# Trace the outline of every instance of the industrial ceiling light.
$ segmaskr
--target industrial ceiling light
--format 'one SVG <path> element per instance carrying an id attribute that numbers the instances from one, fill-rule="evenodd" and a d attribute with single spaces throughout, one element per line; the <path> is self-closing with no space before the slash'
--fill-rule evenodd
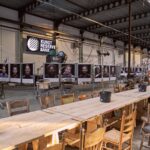
<path id="1" fill-rule="evenodd" d="M 148 3 L 150 3 L 150 0 L 147 0 Z"/>

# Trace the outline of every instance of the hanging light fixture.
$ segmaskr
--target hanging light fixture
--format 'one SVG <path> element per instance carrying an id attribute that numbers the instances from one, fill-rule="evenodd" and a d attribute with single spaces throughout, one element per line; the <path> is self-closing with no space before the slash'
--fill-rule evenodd
<path id="1" fill-rule="evenodd" d="M 148 3 L 150 3 L 150 0 L 147 0 Z"/>

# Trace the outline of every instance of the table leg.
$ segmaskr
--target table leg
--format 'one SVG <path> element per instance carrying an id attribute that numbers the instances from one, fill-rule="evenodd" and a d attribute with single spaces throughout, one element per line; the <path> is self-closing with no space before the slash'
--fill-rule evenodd
<path id="1" fill-rule="evenodd" d="M 32 141 L 33 150 L 38 150 L 39 146 L 39 139 Z"/>
<path id="2" fill-rule="evenodd" d="M 54 133 L 52 136 L 52 145 L 57 144 L 59 144 L 59 137 L 58 133 Z"/>
<path id="3" fill-rule="evenodd" d="M 148 145 L 149 147 L 150 145 L 150 138 L 149 136 Z"/>
<path id="4" fill-rule="evenodd" d="M 27 150 L 28 146 L 28 144 L 22 144 L 17 147 L 18 149 L 19 150 Z"/>
<path id="5" fill-rule="evenodd" d="M 82 126 L 81 124 L 80 133 L 80 146 L 79 150 L 83 150 L 84 135 L 85 131 L 85 130 Z"/>

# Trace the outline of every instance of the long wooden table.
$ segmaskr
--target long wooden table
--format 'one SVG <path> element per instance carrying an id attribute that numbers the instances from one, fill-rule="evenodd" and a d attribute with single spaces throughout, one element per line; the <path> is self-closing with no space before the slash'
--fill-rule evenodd
<path id="1" fill-rule="evenodd" d="M 32 140 L 40 138 L 42 136 L 54 135 L 55 134 L 66 129 L 70 129 L 75 127 L 79 125 L 80 123 L 85 121 L 95 116 L 103 114 L 125 107 L 125 106 L 137 103 L 142 100 L 150 97 L 150 87 L 148 87 L 147 92 L 138 92 L 138 89 L 112 94 L 110 103 L 104 103 L 100 102 L 100 98 L 98 97 L 82 101 L 80 101 L 69 104 L 58 106 L 53 107 L 43 110 L 36 111 L 20 115 L 18 115 L 11 117 L 0 119 L 0 150 L 10 150 L 15 148 L 15 146 L 24 143 L 32 141 Z"/>
<path id="2" fill-rule="evenodd" d="M 110 103 L 104 103 L 100 102 L 100 98 L 98 97 L 86 100 L 64 105 L 49 108 L 45 111 L 53 111 L 58 112 L 71 116 L 77 120 L 81 121 L 88 120 L 88 119 L 93 117 L 94 116 L 107 113 L 113 111 L 113 110 L 117 110 L 126 106 L 131 105 L 137 103 L 142 100 L 150 97 L 150 87 L 148 87 L 147 92 L 138 92 L 138 89 L 131 90 L 123 92 L 117 93 L 112 94 Z"/>
<path id="3" fill-rule="evenodd" d="M 79 123 L 79 122 L 73 119 L 70 116 L 59 113 L 53 112 L 47 112 L 49 113 L 39 110 L 41 111 L 36 111 L 29 113 L 24 114 L 6 118 L 0 120 L 0 150 L 11 150 L 15 148 L 15 146 L 16 146 L 20 144 L 27 143 L 35 139 L 37 139 L 43 136 L 56 135 L 60 131 L 61 131 L 71 128 L 69 129 L 76 127 Z"/>

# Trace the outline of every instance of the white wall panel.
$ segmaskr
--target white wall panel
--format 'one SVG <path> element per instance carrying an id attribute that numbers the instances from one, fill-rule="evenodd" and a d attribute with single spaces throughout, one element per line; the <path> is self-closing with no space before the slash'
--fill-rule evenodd
<path id="1" fill-rule="evenodd" d="M 123 56 L 124 58 L 123 54 L 119 54 L 119 50 L 117 49 L 115 49 L 115 64 L 119 66 L 123 66 Z"/>
<path id="2" fill-rule="evenodd" d="M 59 31 L 62 32 L 66 33 L 70 35 L 74 35 L 79 36 L 79 32 L 80 33 L 78 29 L 65 25 L 61 24 L 59 27 Z"/>
<path id="3" fill-rule="evenodd" d="M 84 43 L 83 48 L 83 63 L 87 63 L 96 64 L 98 63 L 98 59 L 97 50 L 99 49 L 98 45 L 94 45 L 94 43 L 90 43 L 92 44 L 88 43 L 90 44 Z"/>
<path id="4" fill-rule="evenodd" d="M 16 32 L 14 31 L 10 31 L 12 30 L 0 28 L 0 62 L 5 62 L 3 61 L 7 59 L 9 63 L 10 62 L 16 62 Z"/>
<path id="5" fill-rule="evenodd" d="M 35 55 L 31 54 L 28 54 L 24 53 L 23 56 L 23 62 L 26 63 L 30 63 L 28 62 L 35 63 L 35 72 L 37 75 L 37 68 L 41 67 L 41 65 L 44 65 L 42 64 L 46 62 L 46 56 L 44 55 L 37 55 L 33 54 Z M 40 73 L 42 74 L 43 73 L 43 69 L 41 69 Z"/>
<path id="6" fill-rule="evenodd" d="M 103 44 L 101 48 L 100 47 L 101 52 L 106 53 L 108 52 L 110 55 L 108 56 L 104 56 L 103 59 L 104 57 L 103 61 L 104 59 L 103 64 L 105 65 L 109 65 L 114 64 L 114 48 L 113 47 L 109 45 Z"/>
<path id="7" fill-rule="evenodd" d="M 17 29 L 16 31 L 9 29 L 5 29 L 0 27 L 0 60 L 1 62 L 5 60 L 7 58 L 10 62 L 14 62 L 16 61 L 18 56 L 18 52 L 15 51 L 19 51 L 19 40 L 18 36 L 19 36 Z M 64 25 L 61 24 L 59 27 L 59 31 L 65 32 L 66 33 L 70 35 L 75 35 L 76 37 L 75 38 L 71 38 L 67 40 L 59 39 L 57 39 L 57 43 L 56 48 L 57 46 L 58 51 L 63 51 L 67 54 L 68 58 L 67 62 L 74 63 L 78 63 L 79 61 L 79 50 L 78 48 L 72 49 L 71 44 L 75 41 L 79 41 L 78 37 L 80 37 L 80 32 L 78 29 Z M 105 37 L 104 40 L 105 45 L 99 49 L 103 49 L 106 53 L 107 51 L 111 54 L 108 56 L 104 57 L 104 64 L 107 65 L 113 65 L 115 61 L 116 66 L 117 65 L 123 65 L 123 54 L 121 55 L 118 54 L 118 50 L 112 45 L 114 44 L 112 39 Z M 98 63 L 98 60 L 97 51 L 99 48 L 98 43 L 95 43 L 91 41 L 84 41 L 83 50 L 83 56 L 84 63 Z M 27 14 L 25 16 L 25 21 L 26 23 L 45 27 L 51 29 L 53 28 L 53 22 L 45 19 Z M 46 56 L 41 55 L 23 54 L 23 61 L 26 62 L 35 62 L 36 68 L 40 67 L 46 60 Z M 18 21 L 18 12 L 14 10 L 3 7 L 0 6 L 0 17 L 2 17 Z M 84 32 L 84 37 L 86 38 L 90 38 L 93 40 L 98 40 L 98 36 L 95 34 L 87 32 Z M 135 52 L 135 66 L 140 64 L 141 58 L 141 54 L 137 52 L 136 54 Z M 19 26 L 12 24 L 8 23 L 0 22 L 0 24 L 17 28 Z M 131 52 L 131 67 L 133 64 L 133 55 Z M 128 57 L 126 52 L 126 64 L 128 64 Z M 122 43 L 117 43 L 118 46 L 118 44 L 122 46 Z"/>
<path id="8" fill-rule="evenodd" d="M 32 15 L 26 14 L 25 17 L 25 22 L 29 24 L 40 26 L 47 28 L 53 29 L 53 22 L 49 20 L 48 20 L 38 17 Z"/>
<path id="9" fill-rule="evenodd" d="M 135 54 L 135 66 L 140 66 L 141 56 L 141 54 L 137 52 Z"/>
<path id="10" fill-rule="evenodd" d="M 56 43 L 57 43 L 57 50 L 60 51 L 64 51 L 67 55 L 68 59 L 67 57 L 67 62 L 70 63 L 78 63 L 79 57 L 79 49 L 78 48 L 74 49 L 71 48 L 71 44 L 75 41 L 64 40 L 62 39 L 58 39 Z"/>
<path id="11" fill-rule="evenodd" d="M 4 7 L 0 6 L 0 17 L 1 17 L 13 20 L 17 21 L 18 19 L 18 12 L 15 10 Z"/>

